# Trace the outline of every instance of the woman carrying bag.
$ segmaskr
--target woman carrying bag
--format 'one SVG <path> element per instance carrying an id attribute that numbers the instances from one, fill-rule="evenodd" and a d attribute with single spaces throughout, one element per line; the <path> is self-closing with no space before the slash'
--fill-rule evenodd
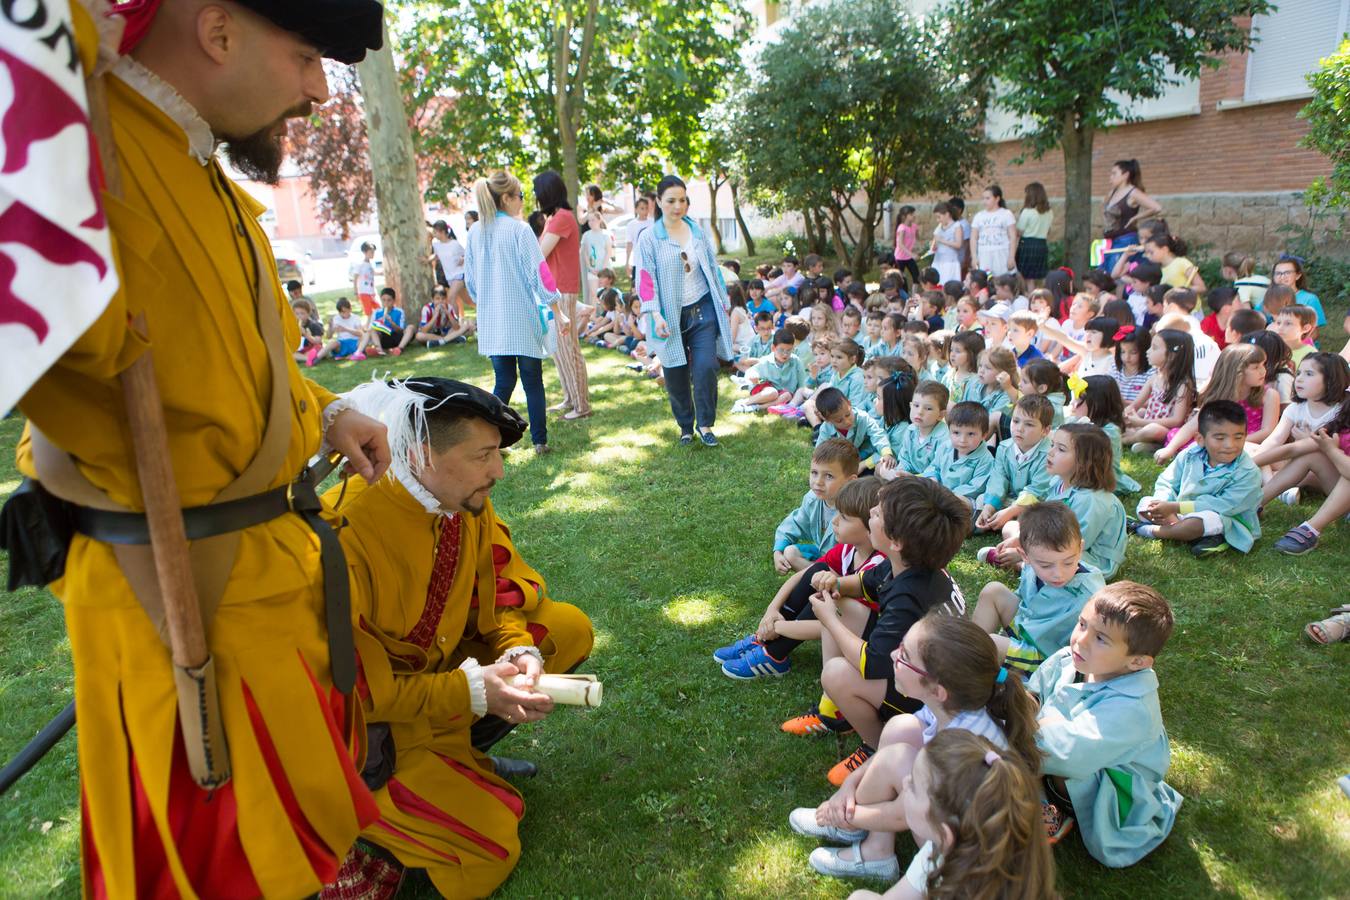
<path id="1" fill-rule="evenodd" d="M 689 202 L 684 181 L 670 174 L 658 183 L 656 221 L 640 235 L 637 247 L 637 284 L 645 332 L 663 367 L 665 381 L 673 414 L 680 429 L 679 444 L 692 445 L 697 424 L 699 440 L 707 447 L 720 446 L 712 430 L 715 423 L 720 360 L 732 359 L 727 293 L 709 239 L 687 215 Z"/>

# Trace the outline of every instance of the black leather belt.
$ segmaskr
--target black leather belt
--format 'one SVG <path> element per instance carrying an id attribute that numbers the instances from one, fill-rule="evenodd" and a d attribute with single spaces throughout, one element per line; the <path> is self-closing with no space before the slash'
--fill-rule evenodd
<path id="1" fill-rule="evenodd" d="M 343 694 L 350 694 L 355 682 L 355 657 L 350 608 L 350 593 L 345 557 L 336 534 L 320 514 L 322 508 L 313 471 L 307 468 L 294 482 L 257 495 L 183 510 L 186 535 L 189 540 L 206 538 L 259 525 L 291 512 L 300 515 L 319 539 L 331 670 L 334 684 Z M 77 531 L 101 542 L 126 545 L 145 545 L 151 543 L 146 517 L 142 514 L 74 506 L 74 524 Z"/>

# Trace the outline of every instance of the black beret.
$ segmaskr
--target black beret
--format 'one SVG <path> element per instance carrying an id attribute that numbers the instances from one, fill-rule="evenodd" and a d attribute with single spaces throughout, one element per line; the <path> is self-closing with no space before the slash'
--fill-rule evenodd
<path id="1" fill-rule="evenodd" d="M 367 50 L 379 50 L 382 45 L 382 26 L 383 8 L 379 0 L 236 0 L 284 29 L 297 33 L 320 49 L 323 56 L 348 64 L 354 64 L 363 60 Z"/>
<path id="2" fill-rule="evenodd" d="M 508 405 L 489 392 L 467 383 L 447 378 L 414 376 L 403 383 L 406 387 L 429 398 L 426 410 L 451 408 L 479 417 L 498 427 L 501 434 L 501 446 L 505 448 L 516 444 L 525 433 L 527 426 L 525 420 Z"/>

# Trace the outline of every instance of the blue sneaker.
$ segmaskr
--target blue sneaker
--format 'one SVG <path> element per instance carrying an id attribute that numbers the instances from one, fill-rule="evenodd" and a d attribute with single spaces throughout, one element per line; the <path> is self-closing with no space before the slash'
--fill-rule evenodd
<path id="1" fill-rule="evenodd" d="M 751 680 L 764 676 L 782 676 L 790 672 L 790 660 L 777 661 L 770 657 L 762 645 L 755 645 L 740 658 L 723 663 L 721 672 L 728 677 L 739 680 Z"/>
<path id="2" fill-rule="evenodd" d="M 715 649 L 712 655 L 715 661 L 719 663 L 725 663 L 739 658 L 747 652 L 758 643 L 754 634 L 752 633 L 730 645 Z"/>

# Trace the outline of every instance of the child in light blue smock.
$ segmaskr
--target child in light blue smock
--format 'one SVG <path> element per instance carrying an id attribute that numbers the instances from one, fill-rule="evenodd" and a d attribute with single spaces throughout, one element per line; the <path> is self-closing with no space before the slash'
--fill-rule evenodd
<path id="1" fill-rule="evenodd" d="M 1215 400 L 1203 405 L 1198 417 L 1198 442 L 1183 450 L 1157 479 L 1152 494 L 1141 499 L 1138 509 L 1142 522 L 1130 524 L 1133 531 L 1141 537 L 1190 542 L 1193 555 L 1202 556 L 1232 548 L 1247 553 L 1261 533 L 1257 510 L 1262 500 L 1262 479 L 1258 466 L 1243 449 L 1246 438 L 1246 412 L 1240 404 L 1227 400 Z"/>
<path id="2" fill-rule="evenodd" d="M 947 389 L 939 383 L 925 380 L 914 388 L 910 411 L 910 427 L 903 432 L 899 446 L 893 446 L 896 457 L 896 466 L 900 471 L 912 474 L 921 474 L 932 464 L 938 448 L 947 441 L 947 427 L 944 421 L 947 403 Z M 885 469 L 878 472 L 886 478 Z"/>
<path id="3" fill-rule="evenodd" d="M 871 358 L 864 363 L 865 383 L 871 386 L 871 406 L 869 410 L 886 431 L 888 442 L 895 452 L 899 446 L 907 430 L 911 427 L 910 418 L 913 395 L 916 381 L 912 368 L 899 356 Z"/>
<path id="4" fill-rule="evenodd" d="M 1047 825 L 1061 835 L 1075 819 L 1089 854 L 1108 867 L 1134 865 L 1166 839 L 1172 828 L 1183 797 L 1164 781 L 1170 764 L 1170 750 L 1158 700 L 1158 680 L 1152 665 L 1173 630 L 1173 616 L 1166 600 L 1150 587 L 1124 581 L 1102 588 L 1084 607 L 1067 647 L 1049 657 L 1030 678 L 1027 689 L 1040 698 L 1038 744 L 1045 753 L 1042 766 L 1048 802 Z"/>
<path id="5" fill-rule="evenodd" d="M 1046 468 L 1053 408 L 1043 395 L 1023 395 L 1011 412 L 1011 438 L 999 444 L 986 488 L 976 512 L 975 531 L 999 531 L 1009 522 L 1021 515 L 1026 506 L 1048 496 L 1051 476 Z"/>
<path id="6" fill-rule="evenodd" d="M 1039 503 L 1028 506 L 1019 518 L 1020 542 L 1025 560 L 1016 594 L 1000 582 L 991 582 L 983 588 L 972 620 L 993 636 L 1005 665 L 1027 676 L 1036 670 L 1044 660 L 1068 645 L 1071 634 L 1086 603 L 1106 582 L 1098 571 L 1081 562 L 1083 542 L 1074 513 L 1061 503 Z"/>
<path id="7" fill-rule="evenodd" d="M 973 511 L 977 501 L 984 493 L 995 459 L 984 442 L 988 426 L 988 413 L 976 402 L 962 402 L 952 405 L 945 416 L 949 436 L 938 448 L 933 460 L 921 475 L 935 480 L 971 505 Z"/>
<path id="8" fill-rule="evenodd" d="M 1119 494 L 1136 493 L 1141 489 L 1139 483 L 1121 469 L 1121 436 L 1124 423 L 1124 402 L 1119 389 L 1119 384 L 1112 376 L 1094 375 L 1083 379 L 1073 377 L 1069 379 L 1069 386 L 1075 397 L 1066 422 L 1089 422 L 1103 429 L 1111 443 L 1114 475 L 1116 480 L 1115 492 Z"/>
<path id="9" fill-rule="evenodd" d="M 1062 426 L 1053 433 L 1047 459 L 1047 471 L 1052 475 L 1049 494 L 1041 499 L 1063 501 L 1077 516 L 1084 543 L 1084 561 L 1101 572 L 1108 579 L 1113 577 L 1124 558 L 1127 534 L 1125 509 L 1113 492 L 1114 480 L 1109 440 L 1103 430 L 1092 424 L 1073 424 Z"/>
<path id="10" fill-rule="evenodd" d="M 835 498 L 843 485 L 857 477 L 859 462 L 857 450 L 847 440 L 833 439 L 816 446 L 811 459 L 809 489 L 798 507 L 786 515 L 774 533 L 773 557 L 776 570 L 782 574 L 805 569 L 834 545 L 835 541 L 832 525 Z"/>
<path id="11" fill-rule="evenodd" d="M 817 446 L 832 438 L 845 438 L 857 449 L 863 467 L 874 468 L 884 459 L 894 459 L 894 453 L 883 427 L 873 416 L 849 402 L 841 390 L 836 387 L 827 387 L 818 392 L 814 399 L 816 410 L 822 421 L 816 439 Z"/>

